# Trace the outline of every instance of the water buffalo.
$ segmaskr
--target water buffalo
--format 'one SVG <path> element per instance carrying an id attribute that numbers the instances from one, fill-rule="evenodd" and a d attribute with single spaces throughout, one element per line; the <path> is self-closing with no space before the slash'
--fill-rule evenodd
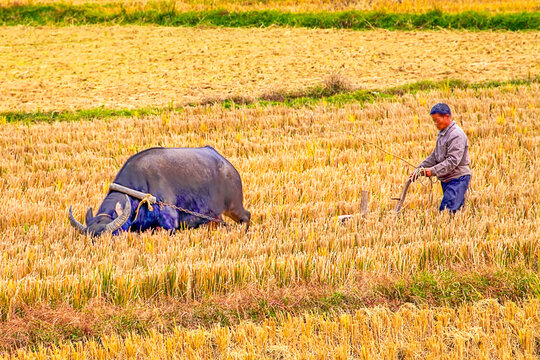
<path id="1" fill-rule="evenodd" d="M 231 163 L 210 146 L 200 148 L 151 148 L 138 153 L 129 158 L 116 176 L 114 183 L 145 193 L 149 193 L 155 196 L 157 200 L 212 217 L 220 220 L 222 213 L 238 223 L 245 223 L 249 227 L 251 215 L 243 206 L 243 195 L 240 175 Z M 162 206 L 154 205 L 151 212 L 145 203 L 136 211 L 141 200 L 116 191 L 109 191 L 99 208 L 97 215 L 93 215 L 92 209 L 88 208 L 86 215 L 86 226 L 78 222 L 74 217 L 70 206 L 69 213 L 70 222 L 80 233 L 95 236 L 105 233 L 117 234 L 121 231 L 142 231 L 160 227 L 172 231 L 181 228 L 194 228 L 210 222 L 209 220 L 180 211 L 170 206 Z"/>

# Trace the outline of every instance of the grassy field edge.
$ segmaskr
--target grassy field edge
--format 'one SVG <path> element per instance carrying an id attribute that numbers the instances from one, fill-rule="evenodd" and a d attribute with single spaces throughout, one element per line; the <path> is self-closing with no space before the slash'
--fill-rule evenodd
<path id="1" fill-rule="evenodd" d="M 321 102 L 328 104 L 338 105 L 355 102 L 362 103 L 373 102 L 378 100 L 389 99 L 406 94 L 414 94 L 420 91 L 444 90 L 449 91 L 453 89 L 479 89 L 528 85 L 540 82 L 540 76 L 523 79 L 518 79 L 502 81 L 489 81 L 474 83 L 450 79 L 439 81 L 421 81 L 399 86 L 376 90 L 366 90 L 360 89 L 352 90 L 339 78 L 329 80 L 320 85 L 303 90 L 284 93 L 280 91 L 266 94 L 258 98 L 240 97 L 206 99 L 202 102 L 186 104 L 178 106 L 171 104 L 166 107 L 149 107 L 134 109 L 110 109 L 102 108 L 56 111 L 46 111 L 24 112 L 20 111 L 6 112 L 0 112 L 0 124 L 19 122 L 25 123 L 67 121 L 77 121 L 123 117 L 141 117 L 182 111 L 185 106 L 191 107 L 206 105 L 220 105 L 226 108 L 234 108 L 238 106 L 252 107 L 257 106 L 272 106 L 283 105 L 291 107 L 311 106 Z"/>
<path id="2" fill-rule="evenodd" d="M 449 270 L 438 272 L 421 272 L 408 279 L 392 279 L 384 278 L 374 279 L 368 284 L 357 284 L 338 289 L 319 284 L 303 284 L 282 288 L 276 288 L 270 291 L 250 288 L 236 291 L 230 295 L 217 296 L 196 300 L 160 297 L 151 301 L 133 302 L 121 305 L 116 304 L 105 297 L 95 299 L 82 307 L 75 307 L 68 303 L 44 304 L 30 304 L 13 308 L 9 316 L 0 322 L 0 330 L 4 335 L 0 343 L 0 352 L 11 352 L 22 348 L 35 349 L 41 346 L 58 345 L 66 341 L 82 341 L 110 335 L 147 334 L 153 331 L 168 333 L 178 326 L 190 329 L 209 328 L 218 324 L 222 326 L 233 326 L 245 320 L 261 323 L 266 319 L 277 319 L 286 315 L 299 316 L 306 313 L 315 314 L 334 314 L 351 313 L 358 309 L 384 306 L 396 312 L 404 304 L 434 307 L 456 307 L 487 299 L 495 299 L 502 303 L 507 301 L 518 302 L 540 298 L 540 282 L 535 271 L 517 268 L 504 270 L 486 269 L 482 271 L 466 272 L 458 270 Z"/>
<path id="3" fill-rule="evenodd" d="M 129 8 L 116 4 L 99 5 L 95 4 L 76 5 L 62 4 L 52 4 L 48 5 L 25 5 L 0 7 L 0 25 L 64 25 L 107 24 L 151 24 L 165 26 L 202 26 L 237 27 L 257 27 L 280 26 L 315 28 L 334 28 L 360 30 L 379 28 L 391 30 L 427 30 L 450 29 L 485 30 L 540 30 L 540 12 L 509 13 L 491 14 L 487 12 L 470 11 L 454 14 L 435 10 L 425 13 L 392 13 L 373 11 L 368 12 L 356 11 L 295 13 L 272 10 L 232 12 L 222 9 L 215 10 L 180 12 L 172 6 L 157 6 L 144 9 Z"/>

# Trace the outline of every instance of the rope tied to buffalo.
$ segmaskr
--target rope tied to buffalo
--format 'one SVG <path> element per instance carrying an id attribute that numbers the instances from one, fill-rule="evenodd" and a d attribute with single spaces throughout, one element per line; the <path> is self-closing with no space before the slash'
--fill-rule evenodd
<path id="1" fill-rule="evenodd" d="M 135 220 L 137 218 L 141 207 L 145 202 L 148 206 L 149 211 L 153 211 L 153 207 L 152 204 L 157 204 L 161 208 L 165 206 L 171 207 L 178 211 L 207 220 L 211 222 L 215 222 L 227 226 L 227 223 L 221 219 L 203 214 L 180 207 L 179 206 L 161 201 L 158 201 L 156 197 L 149 193 L 144 193 L 124 186 L 116 183 L 112 183 L 109 187 L 109 191 L 115 191 L 120 192 L 141 200 L 137 207 L 136 211 Z"/>
<path id="2" fill-rule="evenodd" d="M 137 207 L 135 217 L 135 221 L 138 217 L 139 211 L 141 207 L 145 202 L 148 206 L 149 211 L 153 211 L 153 208 L 151 199 L 152 195 L 148 193 L 142 198 Z"/>
<path id="3" fill-rule="evenodd" d="M 173 208 L 177 210 L 194 216 L 202 218 L 209 221 L 219 223 L 219 224 L 227 226 L 226 222 L 216 217 L 207 216 L 207 215 L 192 211 L 172 204 L 170 204 L 163 202 L 158 201 L 157 203 L 160 207 L 164 206 L 168 206 Z"/>

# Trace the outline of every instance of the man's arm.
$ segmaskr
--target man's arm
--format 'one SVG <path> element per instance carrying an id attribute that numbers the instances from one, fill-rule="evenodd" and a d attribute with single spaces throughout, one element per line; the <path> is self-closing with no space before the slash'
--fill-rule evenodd
<path id="1" fill-rule="evenodd" d="M 432 152 L 424 161 L 420 163 L 418 167 L 428 168 L 433 166 L 436 165 L 435 152 L 436 151 L 432 151 Z"/>
<path id="2" fill-rule="evenodd" d="M 465 151 L 467 141 L 466 137 L 456 136 L 448 141 L 447 146 L 447 156 L 445 160 L 437 164 L 430 167 L 432 175 L 439 177 L 443 177 L 451 172 L 458 166 L 462 159 Z"/>

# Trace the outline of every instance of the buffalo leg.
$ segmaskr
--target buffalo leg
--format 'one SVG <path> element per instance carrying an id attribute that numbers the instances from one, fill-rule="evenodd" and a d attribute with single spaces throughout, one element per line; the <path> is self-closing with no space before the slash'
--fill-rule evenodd
<path id="1" fill-rule="evenodd" d="M 219 215 L 215 218 L 219 221 L 212 221 L 207 223 L 208 228 L 213 229 L 217 229 L 219 226 L 224 225 L 226 228 L 226 224 L 223 224 L 223 219 L 221 215 Z"/>

